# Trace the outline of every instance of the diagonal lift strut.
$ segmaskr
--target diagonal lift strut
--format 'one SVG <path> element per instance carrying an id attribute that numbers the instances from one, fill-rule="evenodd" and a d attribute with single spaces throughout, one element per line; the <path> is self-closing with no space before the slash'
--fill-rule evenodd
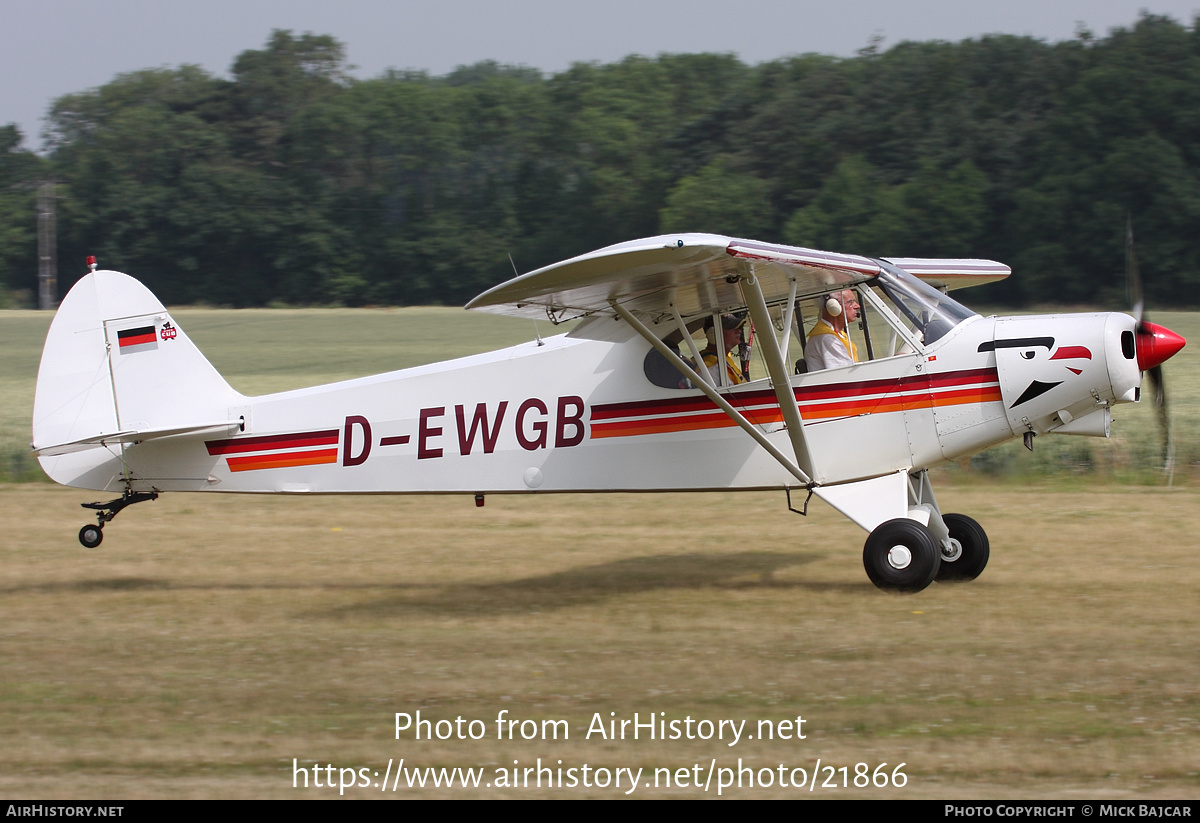
<path id="1" fill-rule="evenodd" d="M 813 482 L 810 475 L 780 450 L 753 424 L 671 348 L 664 343 L 627 309 L 614 300 L 609 300 L 613 310 L 633 328 L 677 369 L 684 375 L 728 416 L 790 473 L 807 487 Z M 793 397 L 790 404 L 794 417 L 798 422 L 799 416 Z M 803 452 L 806 464 L 810 462 L 806 448 Z M 776 359 L 782 361 L 776 344 Z M 786 384 L 786 391 L 790 394 L 790 384 Z M 764 334 L 763 338 L 770 338 L 771 334 Z M 803 443 L 803 432 L 799 437 Z"/>

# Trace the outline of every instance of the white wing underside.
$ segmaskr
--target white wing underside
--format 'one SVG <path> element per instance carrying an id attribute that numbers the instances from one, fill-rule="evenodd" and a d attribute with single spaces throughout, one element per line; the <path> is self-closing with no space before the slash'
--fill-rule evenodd
<path id="1" fill-rule="evenodd" d="M 669 312 L 673 304 L 684 317 L 726 311 L 745 306 L 737 278 L 754 275 L 768 303 L 783 301 L 791 294 L 794 280 L 799 295 L 836 290 L 873 278 L 880 270 L 880 264 L 870 258 L 705 234 L 663 235 L 615 245 L 522 275 L 488 290 L 471 301 L 466 308 L 513 316 L 540 319 L 548 316 L 555 321 L 593 314 L 613 314 L 612 302 L 645 316 Z M 938 287 L 953 289 L 1004 279 L 1011 272 L 1007 266 L 988 260 L 889 258 L 891 262 Z"/>

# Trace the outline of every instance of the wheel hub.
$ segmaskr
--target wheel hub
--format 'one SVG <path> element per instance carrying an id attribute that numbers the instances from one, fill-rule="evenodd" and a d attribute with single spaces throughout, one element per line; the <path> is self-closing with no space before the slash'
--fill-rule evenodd
<path id="1" fill-rule="evenodd" d="M 959 560 L 963 553 L 962 545 L 960 541 L 954 538 L 950 538 L 941 545 L 941 559 L 945 562 L 953 562 Z"/>
<path id="2" fill-rule="evenodd" d="M 909 548 L 903 545 L 894 545 L 888 552 L 887 558 L 890 566 L 895 569 L 900 570 L 907 568 L 912 563 L 912 554 Z"/>

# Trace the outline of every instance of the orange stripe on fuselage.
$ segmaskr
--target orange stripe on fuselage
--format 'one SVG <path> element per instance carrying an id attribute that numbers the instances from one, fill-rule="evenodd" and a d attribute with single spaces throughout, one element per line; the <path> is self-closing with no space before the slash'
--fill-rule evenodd
<path id="1" fill-rule="evenodd" d="M 662 418 L 591 424 L 591 438 L 598 438 L 697 430 L 728 427 L 737 424 L 723 412 L 718 412 L 685 417 Z M 760 409 L 742 410 L 743 415 L 751 422 L 757 424 L 777 423 L 783 420 L 778 408 Z"/>
<path id="2" fill-rule="evenodd" d="M 231 472 L 236 472 L 260 469 L 279 468 L 336 463 L 338 452 L 337 448 L 266 455 L 253 455 L 242 457 L 228 457 L 227 461 Z"/>
<path id="3" fill-rule="evenodd" d="M 802 419 L 812 421 L 973 403 L 1000 402 L 1002 398 L 999 385 L 976 385 L 952 390 L 867 397 L 851 398 L 829 402 L 798 402 Z M 591 435 L 593 439 L 723 428 L 737 424 L 723 412 L 665 416 L 654 416 L 654 409 L 646 409 L 641 419 L 612 420 L 591 423 Z M 761 424 L 782 423 L 782 414 L 777 406 L 740 409 L 750 423 Z"/>

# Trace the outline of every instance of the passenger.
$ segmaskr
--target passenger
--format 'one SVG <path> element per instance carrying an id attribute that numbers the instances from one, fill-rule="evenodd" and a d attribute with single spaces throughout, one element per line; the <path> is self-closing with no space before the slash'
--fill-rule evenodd
<path id="1" fill-rule="evenodd" d="M 856 292 L 852 289 L 846 289 L 828 296 L 824 302 L 819 320 L 808 335 L 805 353 L 805 360 L 808 372 L 850 365 L 858 362 L 857 350 L 847 331 L 847 324 L 857 320 L 860 308 Z"/>
<path id="2" fill-rule="evenodd" d="M 742 372 L 740 363 L 733 353 L 743 343 L 742 328 L 746 316 L 738 314 L 726 314 L 721 316 L 723 348 L 718 349 L 712 319 L 706 321 L 705 330 L 709 345 L 700 353 L 716 386 L 722 385 L 720 371 L 720 354 L 724 353 L 725 366 L 729 385 L 743 384 L 748 379 Z"/>

